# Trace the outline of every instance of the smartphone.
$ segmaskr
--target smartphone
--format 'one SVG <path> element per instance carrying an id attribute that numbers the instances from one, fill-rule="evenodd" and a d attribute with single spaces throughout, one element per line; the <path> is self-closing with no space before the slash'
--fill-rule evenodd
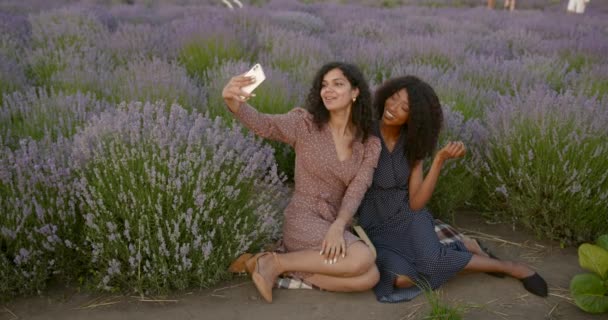
<path id="1" fill-rule="evenodd" d="M 265 79 L 266 78 L 263 70 L 260 64 L 258 63 L 253 66 L 245 75 L 246 76 L 254 76 L 255 78 L 255 82 L 242 88 L 242 90 L 250 94 L 252 93 L 254 89 L 258 87 Z"/>

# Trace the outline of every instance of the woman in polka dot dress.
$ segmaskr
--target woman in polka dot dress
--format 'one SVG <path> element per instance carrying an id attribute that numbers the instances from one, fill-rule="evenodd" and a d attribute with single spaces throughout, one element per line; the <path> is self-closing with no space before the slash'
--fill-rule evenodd
<path id="1" fill-rule="evenodd" d="M 396 302 L 410 300 L 422 292 L 420 287 L 436 289 L 459 272 L 465 270 L 503 273 L 521 280 L 528 291 L 541 296 L 547 296 L 547 284 L 541 277 L 524 264 L 493 259 L 469 242 L 456 241 L 448 244 L 441 244 L 434 230 L 434 222 L 430 213 L 424 208 L 432 194 L 442 166 L 446 160 L 462 157 L 465 153 L 463 142 L 452 142 L 437 152 L 428 173 L 424 177 L 422 161 L 432 153 L 436 146 L 443 119 L 440 102 L 434 91 L 428 84 L 413 76 L 407 76 L 389 80 L 376 91 L 374 104 L 379 120 L 373 125 L 372 132 L 381 139 L 382 149 L 371 187 L 367 192 L 358 211 L 360 224 L 378 251 L 376 262 L 380 272 L 380 280 L 374 288 L 377 299 L 382 302 Z"/>
<path id="2" fill-rule="evenodd" d="M 287 254 L 259 254 L 253 259 L 252 278 L 259 292 L 268 302 L 272 302 L 272 287 L 278 276 L 285 272 L 293 272 L 310 284 L 332 291 L 358 291 L 369 290 L 377 283 L 379 276 L 371 249 L 348 230 L 351 220 L 372 180 L 373 172 L 378 160 L 381 147 L 378 137 L 369 135 L 372 122 L 371 93 L 361 72 L 353 65 L 341 63 L 329 63 L 321 68 L 313 80 L 313 85 L 307 97 L 307 110 L 298 108 L 282 115 L 269 115 L 260 113 L 245 103 L 251 96 L 240 88 L 252 83 L 253 79 L 241 75 L 232 78 L 223 90 L 223 98 L 228 107 L 238 120 L 259 136 L 288 143 L 294 148 L 296 154 L 294 195 L 286 209 L 283 230 L 283 241 Z"/>

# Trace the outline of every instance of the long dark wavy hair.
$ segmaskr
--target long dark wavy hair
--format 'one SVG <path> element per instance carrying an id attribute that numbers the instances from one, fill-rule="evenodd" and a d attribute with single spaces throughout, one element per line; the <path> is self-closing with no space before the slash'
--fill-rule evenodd
<path id="1" fill-rule="evenodd" d="M 365 142 L 369 136 L 373 119 L 373 111 L 371 107 L 371 93 L 368 84 L 359 68 L 351 64 L 340 62 L 331 62 L 322 66 L 315 76 L 306 100 L 306 108 L 313 116 L 313 121 L 320 130 L 329 120 L 330 114 L 323 102 L 320 94 L 322 85 L 323 77 L 330 71 L 334 69 L 340 69 L 352 87 L 359 89 L 359 94 L 356 100 L 353 104 L 351 114 L 351 121 L 356 129 L 355 134 L 355 138 Z"/>
<path id="2" fill-rule="evenodd" d="M 408 122 L 403 129 L 407 132 L 407 137 L 406 156 L 410 165 L 413 166 L 415 162 L 431 156 L 437 145 L 440 131 L 443 125 L 443 113 L 439 99 L 433 88 L 429 84 L 414 76 L 404 76 L 387 80 L 376 90 L 374 98 L 374 107 L 377 117 L 380 121 L 383 114 L 386 100 L 401 89 L 405 89 L 408 95 L 409 103 L 409 117 Z"/>

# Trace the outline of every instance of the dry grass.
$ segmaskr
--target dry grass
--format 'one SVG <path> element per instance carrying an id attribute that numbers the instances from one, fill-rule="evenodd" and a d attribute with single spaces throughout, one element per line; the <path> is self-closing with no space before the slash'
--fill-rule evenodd
<path id="1" fill-rule="evenodd" d="M 528 241 L 520 243 L 515 242 L 504 239 L 497 236 L 477 231 L 467 229 L 463 228 L 458 228 L 463 234 L 482 240 L 486 240 L 495 242 L 503 244 L 516 246 L 522 248 L 529 249 L 534 251 L 538 251 L 546 249 L 546 247 L 542 245 Z"/>
<path id="2" fill-rule="evenodd" d="M 118 295 L 108 296 L 103 295 L 91 300 L 84 304 L 73 309 L 77 310 L 94 309 L 99 307 L 113 305 L 119 303 L 123 301 L 123 297 Z"/>
<path id="3" fill-rule="evenodd" d="M 406 320 L 415 319 L 415 318 L 418 313 L 418 311 L 427 303 L 418 303 L 407 308 L 409 313 L 408 313 L 399 319 L 402 320 Z"/>
<path id="4" fill-rule="evenodd" d="M 246 281 L 241 283 L 225 287 L 215 289 L 211 294 L 208 295 L 215 297 L 226 298 L 226 296 L 224 295 L 218 294 L 218 292 L 222 291 L 239 287 L 250 283 L 250 281 Z"/>
<path id="5" fill-rule="evenodd" d="M 19 316 L 18 316 L 14 313 L 8 308 L 7 307 L 3 307 L 4 311 L 4 313 L 8 313 L 11 317 L 11 318 L 8 319 L 10 320 L 15 320 L 19 319 Z"/>

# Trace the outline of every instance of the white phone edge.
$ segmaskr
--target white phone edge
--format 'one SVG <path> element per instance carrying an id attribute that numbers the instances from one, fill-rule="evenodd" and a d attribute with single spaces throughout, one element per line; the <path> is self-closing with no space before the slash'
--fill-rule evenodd
<path id="1" fill-rule="evenodd" d="M 263 70 L 262 66 L 258 63 L 257 63 L 244 75 L 247 76 L 254 76 L 256 80 L 256 82 L 251 84 L 244 87 L 242 87 L 242 90 L 250 94 L 264 81 L 266 77 Z"/>

